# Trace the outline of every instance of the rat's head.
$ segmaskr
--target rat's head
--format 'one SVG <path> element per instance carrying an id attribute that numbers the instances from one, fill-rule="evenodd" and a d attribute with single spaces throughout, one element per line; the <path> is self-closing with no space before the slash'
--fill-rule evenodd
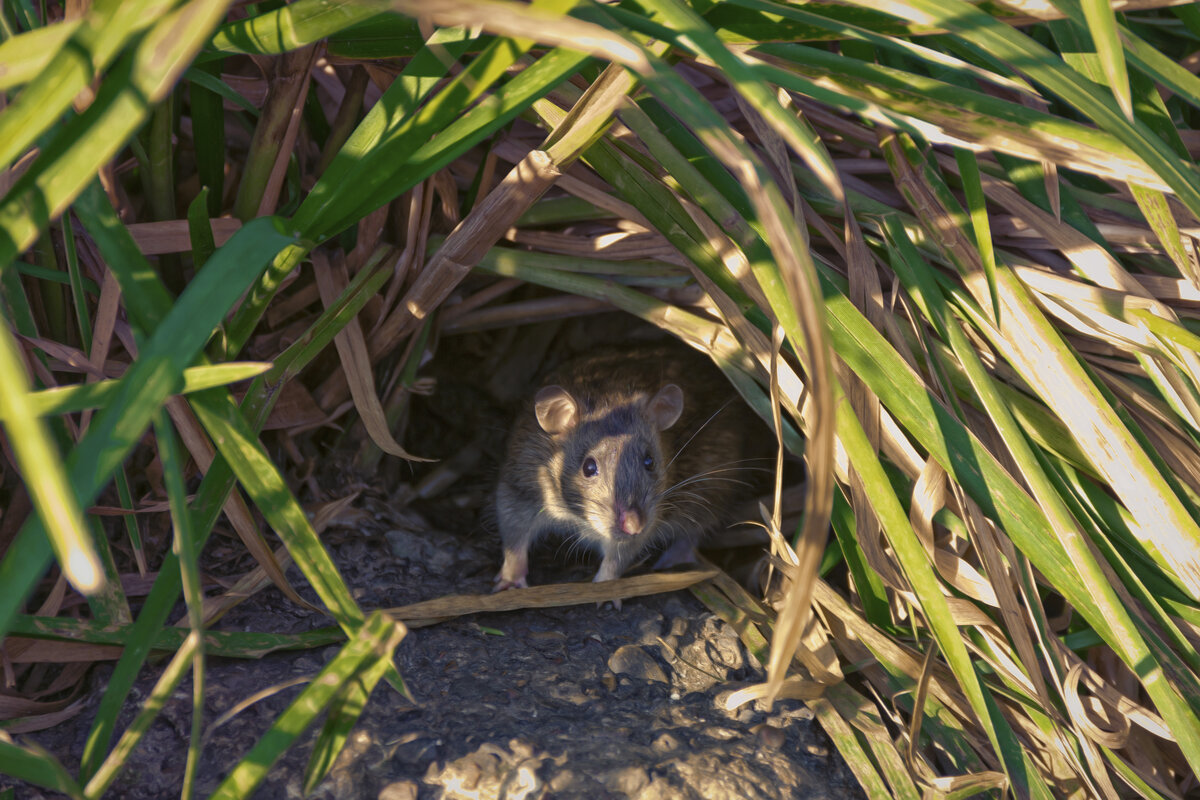
<path id="1" fill-rule="evenodd" d="M 626 403 L 590 409 L 568 391 L 557 385 L 543 387 L 535 397 L 535 411 L 540 428 L 552 436 L 562 453 L 562 472 L 559 478 L 561 496 L 573 513 L 587 520 L 596 533 L 608 539 L 619 540 L 630 539 L 653 530 L 658 520 L 658 499 L 663 490 L 666 466 L 660 434 L 678 421 L 683 409 L 683 393 L 676 384 L 668 384 L 651 396 L 633 399 Z"/>

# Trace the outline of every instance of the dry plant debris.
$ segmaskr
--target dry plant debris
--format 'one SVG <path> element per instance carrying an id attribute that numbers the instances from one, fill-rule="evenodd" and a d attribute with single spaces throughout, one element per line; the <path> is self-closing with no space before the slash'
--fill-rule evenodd
<path id="1" fill-rule="evenodd" d="M 869 796 L 1184 797 L 1200 795 L 1200 260 L 1200 78 L 1200 11 L 1176 0 L 1011 5 L 944 0 L 830 3 L 300 0 L 290 4 L 236 4 L 220 0 L 0 4 L 0 667 L 0 774 L 77 798 L 108 792 L 184 679 L 191 677 L 182 795 L 248 796 L 303 730 L 324 713 L 302 784 L 312 790 L 332 771 L 377 683 L 406 692 L 394 651 L 412 622 L 690 588 L 766 671 L 725 699 L 731 713 L 743 703 L 803 698 Z M 746 584 L 711 570 L 582 587 L 546 586 L 496 597 L 425 597 L 390 614 L 370 607 L 330 553 L 329 532 L 367 524 L 366 499 L 386 480 L 394 514 L 414 516 L 390 541 L 449 571 L 457 566 L 416 511 L 428 505 L 477 527 L 504 412 L 529 385 L 556 339 L 620 310 L 707 353 L 778 438 L 779 482 L 759 514 L 770 547 Z M 325 664 L 217 786 L 201 779 L 207 661 L 332 646 Z M 521 777 L 559 769 L 553 757 L 518 742 L 431 770 L 426 785 L 447 787 L 467 772 Z M 222 627 L 270 587 L 292 608 L 329 617 L 302 630 Z M 21 736 L 71 722 L 91 726 L 76 765 Z M 654 776 L 613 773 L 608 792 L 650 792 Z M 104 691 L 89 705 L 92 664 L 114 660 Z M 472 398 L 449 392 L 458 363 L 473 368 Z M 784 453 L 806 465 L 803 484 L 784 484 Z M 145 698 L 130 694 L 146 663 L 155 670 Z"/>

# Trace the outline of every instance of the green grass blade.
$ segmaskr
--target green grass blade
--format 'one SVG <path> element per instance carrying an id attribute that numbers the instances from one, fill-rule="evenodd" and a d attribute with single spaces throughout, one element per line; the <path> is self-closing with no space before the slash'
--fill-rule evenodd
<path id="1" fill-rule="evenodd" d="M 509 40 L 496 40 L 417 111 L 414 105 L 422 96 L 406 94 L 412 84 L 398 79 L 389 89 L 389 95 L 375 105 L 314 187 L 294 217 L 294 224 L 308 237 L 318 241 L 343 229 L 353 220 L 386 201 L 377 197 L 380 191 L 394 182 L 398 172 L 406 166 L 410 156 L 437 131 L 442 129 L 495 84 L 521 55 L 528 51 L 533 42 L 515 44 Z M 433 89 L 433 82 L 423 76 L 419 81 L 419 88 Z M 398 196 L 406 186 L 386 191 L 385 198 Z M 419 75 L 416 58 L 409 68 Z M 465 42 L 461 39 L 454 43 L 461 48 Z M 439 63 L 438 72 L 445 71 Z"/>
<path id="2" fill-rule="evenodd" d="M 216 60 L 187 69 L 183 77 L 189 81 L 188 93 L 195 151 L 197 175 L 206 198 L 207 217 L 217 217 L 221 214 L 224 192 L 226 135 L 221 93 L 213 90 L 211 83 L 228 90 L 227 85 L 218 79 L 223 60 Z M 243 102 L 250 104 L 238 95 Z"/>
<path id="3" fill-rule="evenodd" d="M 138 714 L 125 730 L 117 744 L 86 784 L 83 795 L 90 800 L 95 800 L 103 795 L 128 761 L 133 750 L 146 732 L 186 674 L 191 665 L 194 652 L 201 646 L 202 636 L 198 631 L 192 631 L 163 671 Z"/>
<path id="4" fill-rule="evenodd" d="M 171 309 L 171 298 L 114 213 L 103 192 L 96 183 L 79 199 L 79 210 L 106 259 L 117 271 L 132 323 L 140 331 L 151 332 L 161 325 Z M 85 753 L 84 769 L 97 762 L 111 734 L 109 723 L 123 705 L 133 681 L 157 637 L 162 635 L 163 627 L 181 588 L 178 557 L 168 552 L 153 587 L 130 633 L 125 649 L 112 676 Z M 234 477 L 225 458 L 218 454 L 203 478 L 192 507 L 198 549 L 210 533 L 234 484 Z M 354 317 L 391 271 L 378 266 L 381 257 L 373 269 L 362 269 L 340 299 L 317 321 L 331 341 L 335 333 L 326 322 L 339 314 Z M 277 396 L 260 377 L 246 397 L 247 414 L 257 431 L 262 425 Z M 290 363 L 297 371 L 320 351 L 305 348 L 313 339 L 306 334 L 293 347 Z M 227 396 L 216 389 L 196 393 L 193 403 L 207 403 L 217 408 Z M 254 647 L 274 648 L 290 646 L 284 640 L 264 640 Z M 222 636 L 209 632 L 210 652 L 217 652 Z M 314 646 L 331 641 L 321 636 L 310 645 Z M 8 561 L 0 565 L 1 577 Z M 213 263 L 201 272 L 207 274 Z"/>
<path id="5" fill-rule="evenodd" d="M 389 661 L 393 650 L 405 634 L 405 626 L 376 611 L 334 658 L 289 706 L 243 760 L 239 762 L 211 796 L 211 800 L 234 800 L 248 796 L 260 784 L 275 761 L 315 719 L 318 714 L 337 699 L 345 684 L 361 675 L 365 678 L 375 671 L 371 668 L 380 661 Z"/>
<path id="6" fill-rule="evenodd" d="M 177 389 L 184 368 L 194 360 L 226 312 L 265 268 L 269 258 L 292 239 L 278 231 L 272 219 L 263 218 L 244 225 L 209 261 L 154 330 L 108 406 L 95 419 L 88 434 L 71 455 L 71 475 L 86 474 L 74 484 L 83 501 L 90 502 L 168 396 Z M 99 766 L 101 751 L 111 734 L 111 726 L 140 663 L 148 650 L 148 634 L 146 640 L 128 650 L 131 667 L 123 674 L 119 668 L 112 678 L 83 758 L 82 774 L 89 775 Z M 142 297 L 143 282 L 149 278 L 163 296 L 165 291 L 152 274 L 140 280 L 130 273 L 134 264 L 110 262 L 126 296 L 127 309 L 136 308 Z M 96 239 L 108 242 L 111 236 L 107 228 L 114 221 L 100 214 L 100 205 L 80 204 L 84 225 L 97 229 Z M 97 213 L 98 218 L 86 214 L 87 209 Z"/>
<path id="7" fill-rule="evenodd" d="M 1124 53 L 1123 45 L 1118 35 L 1116 18 L 1112 7 L 1108 0 L 1080 0 L 1080 4 L 1105 77 L 1110 88 L 1120 108 L 1129 119 L 1133 119 L 1133 103 Z"/>
<path id="8" fill-rule="evenodd" d="M 888 5 L 887 12 L 914 21 L 946 28 L 965 40 L 996 55 L 1051 91 L 1072 107 L 1093 120 L 1100 128 L 1112 134 L 1143 159 L 1153 172 L 1173 190 L 1193 214 L 1200 215 L 1200 173 L 1177 157 L 1172 150 L 1143 123 L 1135 119 L 1129 120 L 1110 96 L 1062 62 L 1056 55 L 1026 35 L 962 0 L 895 0 Z M 855 5 L 867 5 L 867 0 L 851 0 Z"/>
<path id="9" fill-rule="evenodd" d="M 83 791 L 71 777 L 66 768 L 51 755 L 41 750 L 18 746 L 10 741 L 0 739 L 0 773 L 46 788 L 59 792 L 72 798 L 83 798 Z"/>
<path id="10" fill-rule="evenodd" d="M 125 54 L 110 71 L 89 108 L 57 129 L 48 145 L 0 202 L 0 270 L 30 245 L 51 219 L 61 214 L 106 161 L 111 159 L 145 118 L 151 106 L 164 97 L 222 15 L 230 0 L 196 0 L 158 19 L 156 26 L 142 37 L 135 49 Z M 0 165 L 9 151 L 5 130 L 11 125 L 26 135 L 25 125 L 30 125 L 16 104 L 0 114 Z M 83 81 L 62 103 L 63 109 L 90 78 L 90 66 L 53 84 L 53 91 Z M 59 59 L 49 70 L 69 69 L 70 59 Z M 12 152 L 12 158 L 26 150 L 31 140 Z M 115 4 L 133 8 L 143 4 L 132 2 Z M 38 115 L 48 116 L 45 109 L 39 107 Z M 88 147 L 76 146 L 86 139 Z"/>
<path id="11" fill-rule="evenodd" d="M 362 626 L 363 613 L 351 596 L 336 567 L 314 531 L 310 522 L 281 475 L 232 398 L 227 393 L 220 404 L 192 402 L 192 408 L 203 425 L 212 435 L 218 450 L 225 458 L 239 482 L 287 547 L 294 560 L 337 622 L 350 634 Z"/>
<path id="12" fill-rule="evenodd" d="M 304 776 L 304 793 L 310 794 L 335 764 L 336 760 L 367 702 L 373 689 L 390 666 L 390 658 L 382 658 L 346 682 L 331 704 L 326 721 L 314 745 Z M 402 637 L 403 629 L 400 623 L 396 623 Z"/>
<path id="13" fill-rule="evenodd" d="M 83 23 L 82 18 L 37 28 L 0 42 L 0 91 L 9 91 L 30 82 L 54 59 L 62 47 L 76 32 Z"/>
<path id="14" fill-rule="evenodd" d="M 983 684 L 955 624 L 939 582 L 909 521 L 908 516 L 893 492 L 880 463 L 848 401 L 839 395 L 837 406 L 838 436 L 863 482 L 877 517 L 904 573 L 919 601 L 925 620 L 1002 764 L 1010 782 L 1010 788 L 1018 797 L 1027 796 L 1036 785 L 1037 779 L 1012 730 Z"/>
<path id="15" fill-rule="evenodd" d="M 189 206 L 187 216 L 189 233 L 192 249 L 192 259 L 196 269 L 201 268 L 211 256 L 216 248 L 208 208 L 209 189 L 206 185 Z"/>
<path id="16" fill-rule="evenodd" d="M 343 29 L 329 37 L 326 44 L 329 54 L 354 59 L 410 58 L 420 51 L 425 43 L 417 20 L 399 15 L 383 15 Z"/>
<path id="17" fill-rule="evenodd" d="M 210 44 L 212 48 L 225 53 L 256 54 L 280 54 L 307 46 L 356 24 L 388 12 L 392 4 L 385 0 L 299 0 L 280 8 L 223 25 L 212 37 Z"/>
<path id="18" fill-rule="evenodd" d="M 254 118 L 262 112 L 245 97 L 219 78 L 215 70 L 219 69 L 219 62 L 208 61 L 189 68 L 184 74 L 185 80 L 221 100 L 228 101 L 238 106 Z M 196 102 L 193 98 L 193 111 L 194 125 L 204 126 L 196 129 L 196 139 L 201 139 L 201 132 L 210 128 L 223 139 L 223 124 L 219 131 L 215 123 L 220 120 L 221 106 L 219 102 L 213 104 L 206 100 L 202 109 L 196 107 Z M 219 148 L 213 147 L 213 151 L 220 159 L 224 159 L 224 146 Z M 205 180 L 204 185 L 217 185 Z M 213 212 L 210 208 L 210 214 L 214 215 L 220 211 Z M 222 144 L 221 139 L 217 139 L 216 144 Z"/>
<path id="19" fill-rule="evenodd" d="M 94 383 L 57 387 L 32 393 L 28 397 L 33 412 L 39 416 L 51 416 L 98 408 L 106 406 L 119 388 L 120 379 L 110 379 Z M 232 362 L 223 364 L 188 368 L 183 372 L 183 382 L 178 394 L 189 394 L 246 380 L 262 374 L 271 368 L 271 364 L 262 362 Z"/>
<path id="20" fill-rule="evenodd" d="M 174 530 L 174 549 L 178 557 L 190 631 L 188 642 L 196 642 L 192 649 L 193 697 L 191 735 L 188 744 L 181 798 L 188 800 L 194 796 L 196 772 L 198 766 L 203 737 L 203 723 L 205 672 L 204 599 L 198 563 L 199 550 L 196 545 L 183 477 L 182 449 L 165 412 L 159 410 L 154 423 Z"/>
<path id="21" fill-rule="evenodd" d="M 231 631 L 206 631 L 206 653 L 223 657 L 257 659 L 274 652 L 315 648 L 347 640 L 345 633 L 336 627 L 327 627 L 296 634 L 283 634 Z M 128 648 L 139 641 L 139 632 L 134 625 L 125 625 L 114 629 L 91 620 L 20 615 L 15 619 L 10 631 L 11 635 L 56 641 L 118 646 Z M 175 652 L 182 646 L 189 631 L 181 627 L 161 626 L 149 638 L 149 649 L 157 653 Z M 173 576 L 179 580 L 181 572 L 177 567 Z"/>
<path id="22" fill-rule="evenodd" d="M 980 177 L 979 166 L 974 154 L 962 149 L 955 149 L 955 158 L 959 168 L 975 240 L 981 259 L 984 272 L 989 287 L 994 308 L 1000 308 L 996 285 L 996 262 L 986 204 Z"/>
<path id="23" fill-rule="evenodd" d="M 352 137 L 340 151 L 295 216 L 297 227 L 316 237 L 329 235 L 416 185 L 514 117 L 580 67 L 587 57 L 570 51 L 553 50 L 461 116 L 452 105 L 442 107 L 452 115 L 441 120 L 446 126 L 433 141 L 413 135 L 411 127 L 393 125 L 369 113 Z M 302 253 L 297 251 L 280 258 L 229 325 L 230 353 L 239 352 L 283 277 L 299 263 Z M 420 88 L 428 78 L 415 79 L 410 89 Z M 415 130 L 426 130 L 424 116 Z M 359 155 L 360 150 L 370 154 L 369 158 Z"/>
<path id="24" fill-rule="evenodd" d="M 837 542 L 841 549 L 848 569 L 853 577 L 855 589 L 862 603 L 864 616 L 874 625 L 885 628 L 892 626 L 886 590 L 880 578 L 869 565 L 855 536 L 854 511 L 840 486 L 835 492 L 831 523 Z"/>
<path id="25" fill-rule="evenodd" d="M 28 150 L 68 108 L 71 102 L 91 81 L 95 71 L 104 70 L 131 37 L 158 19 L 173 3 L 160 0 L 110 0 L 94 4 L 89 13 L 69 38 L 70 45 L 62 45 L 37 76 L 0 116 L 0 169 L 9 167 L 15 159 Z"/>
<path id="26" fill-rule="evenodd" d="M 0 326 L 0 415 L 14 456 L 38 515 L 64 573 L 73 586 L 86 595 L 96 594 L 104 584 L 104 571 L 68 476 L 44 420 L 38 416 L 29 398 L 31 389 L 19 348 L 7 325 L 3 322 Z"/>

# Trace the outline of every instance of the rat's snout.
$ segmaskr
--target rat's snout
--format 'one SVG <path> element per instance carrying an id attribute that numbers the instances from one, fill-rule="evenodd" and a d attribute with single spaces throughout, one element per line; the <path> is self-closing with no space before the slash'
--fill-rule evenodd
<path id="1" fill-rule="evenodd" d="M 634 535 L 639 533 L 643 530 L 644 524 L 643 515 L 636 505 L 627 507 L 619 503 L 616 510 L 617 525 L 620 531 L 629 535 Z"/>

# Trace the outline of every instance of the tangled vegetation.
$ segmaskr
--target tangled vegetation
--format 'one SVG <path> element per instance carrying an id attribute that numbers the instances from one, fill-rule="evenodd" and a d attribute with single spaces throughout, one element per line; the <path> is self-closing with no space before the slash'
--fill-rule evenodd
<path id="1" fill-rule="evenodd" d="M 0 405 L 4 447 L 0 470 L 0 626 L 5 677 L 0 772 L 77 797 L 101 797 L 165 699 L 189 676 L 202 699 L 205 657 L 329 643 L 329 638 L 208 630 L 233 604 L 264 585 L 296 597 L 281 568 L 293 559 L 339 626 L 342 650 L 220 787 L 217 797 L 245 797 L 301 729 L 328 711 L 310 766 L 309 786 L 324 776 L 375 683 L 403 684 L 389 657 L 406 629 L 393 615 L 358 607 L 260 435 L 287 392 L 325 422 L 356 413 L 380 456 L 410 458 L 394 426 L 439 335 L 619 307 L 705 350 L 808 470 L 803 523 L 783 529 L 779 505 L 766 511 L 780 591 L 763 600 L 720 578 L 694 588 L 770 666 L 768 682 L 735 698 L 794 696 L 807 700 L 870 796 L 1182 797 L 1199 791 L 1200 741 L 1200 187 L 1200 6 L 1168 0 L 1058 2 L 683 0 L 304 0 L 233 5 L 229 0 L 97 0 L 89 4 L 6 0 L 0 7 Z M 18 737 L 78 713 L 76 692 L 90 660 L 114 657 L 121 648 L 77 774 Z M 202 592 L 197 560 L 222 514 L 260 565 L 225 594 Z M 114 722 L 149 655 L 172 654 L 134 722 L 114 741 Z M 137 518 L 169 513 L 174 546 L 163 553 L 144 548 Z M 525 283 L 572 296 L 531 303 L 510 298 Z M 190 792 L 204 720 L 195 714 L 184 796 Z M 496 276 L 469 296 L 460 289 L 469 274 Z M 285 546 L 274 552 L 251 506 Z M 188 618 L 168 617 L 182 591 Z M 313 416 L 281 425 L 302 432 Z"/>

